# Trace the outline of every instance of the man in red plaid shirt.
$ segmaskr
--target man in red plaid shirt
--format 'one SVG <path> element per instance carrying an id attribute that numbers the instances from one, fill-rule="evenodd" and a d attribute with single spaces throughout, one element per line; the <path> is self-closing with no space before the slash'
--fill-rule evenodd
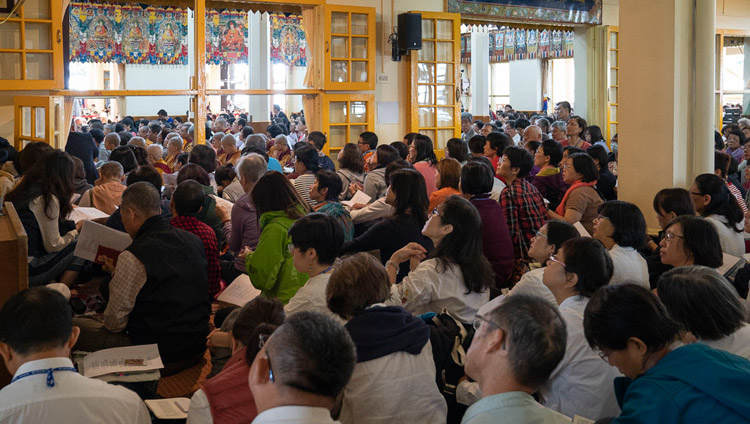
<path id="1" fill-rule="evenodd" d="M 529 152 L 522 148 L 510 146 L 505 149 L 502 159 L 497 169 L 497 175 L 505 178 L 507 186 L 501 193 L 500 202 L 504 211 L 513 245 L 515 260 L 526 259 L 531 240 L 545 223 L 547 219 L 547 212 L 543 197 L 535 187 L 525 179 L 533 165 L 533 158 Z"/>
<path id="2" fill-rule="evenodd" d="M 211 227 L 197 219 L 196 215 L 202 207 L 205 195 L 200 184 L 193 180 L 186 180 L 179 184 L 173 193 L 170 206 L 173 217 L 170 221 L 170 225 L 194 234 L 200 238 L 203 243 L 208 264 L 208 272 L 209 294 L 212 300 L 221 290 L 221 283 L 218 246 L 215 232 Z"/>

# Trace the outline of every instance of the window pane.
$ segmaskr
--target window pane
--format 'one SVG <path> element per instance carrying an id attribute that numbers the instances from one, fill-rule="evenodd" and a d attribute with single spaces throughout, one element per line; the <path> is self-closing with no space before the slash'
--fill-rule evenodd
<path id="1" fill-rule="evenodd" d="M 45 108 L 41 107 L 35 107 L 35 138 L 45 138 L 45 126 L 46 122 L 45 117 Z"/>
<path id="2" fill-rule="evenodd" d="M 19 80 L 22 78 L 21 63 L 21 53 L 0 53 L 0 79 L 15 80 Z"/>
<path id="3" fill-rule="evenodd" d="M 436 88 L 436 97 L 437 103 L 435 104 L 442 105 L 450 105 L 454 104 L 453 86 L 444 86 L 438 85 Z"/>
<path id="4" fill-rule="evenodd" d="M 614 87 L 610 87 L 609 90 L 609 102 L 612 103 L 618 103 L 618 94 L 617 92 L 618 88 Z"/>
<path id="5" fill-rule="evenodd" d="M 452 108 L 437 108 L 437 127 L 451 127 L 454 125 L 454 121 L 453 117 L 454 109 Z"/>
<path id="6" fill-rule="evenodd" d="M 333 36 L 331 39 L 331 58 L 349 58 L 348 49 L 348 37 L 341 37 Z"/>
<path id="7" fill-rule="evenodd" d="M 343 147 L 346 143 L 346 136 L 347 126 L 330 126 L 329 142 L 331 148 L 339 147 Z"/>
<path id="8" fill-rule="evenodd" d="M 347 123 L 347 102 L 329 102 L 329 122 L 333 124 L 336 123 Z"/>
<path id="9" fill-rule="evenodd" d="M 435 45 L 433 41 L 423 41 L 423 45 L 421 50 L 419 50 L 418 57 L 419 61 L 435 61 L 435 55 L 434 48 L 435 50 Z"/>
<path id="10" fill-rule="evenodd" d="M 437 42 L 437 62 L 453 62 L 453 48 L 454 42 Z"/>
<path id="11" fill-rule="evenodd" d="M 20 33 L 20 23 L 16 22 L 7 22 L 4 24 L 0 25 L 0 48 L 5 49 L 21 49 Z"/>
<path id="12" fill-rule="evenodd" d="M 453 138 L 454 132 L 455 131 L 451 129 L 449 130 L 438 130 L 437 145 L 437 149 L 445 149 L 447 142 L 450 138 Z"/>
<path id="13" fill-rule="evenodd" d="M 610 124 L 610 137 L 615 137 L 613 136 L 617 134 L 617 124 Z"/>
<path id="14" fill-rule="evenodd" d="M 351 82 L 368 82 L 368 75 L 367 66 L 368 62 L 364 61 L 351 61 L 351 68 L 352 73 Z"/>
<path id="15" fill-rule="evenodd" d="M 612 67 L 617 67 L 618 65 L 618 60 L 617 62 L 618 56 L 618 52 L 616 51 L 610 51 L 610 61 L 609 66 Z"/>
<path id="16" fill-rule="evenodd" d="M 361 102 L 355 101 L 350 103 L 351 112 L 350 119 L 352 123 L 365 123 L 366 121 L 367 111 L 366 102 Z"/>
<path id="17" fill-rule="evenodd" d="M 422 38 L 425 39 L 434 39 L 435 37 L 435 32 L 434 23 L 435 21 L 431 19 L 422 19 Z"/>
<path id="18" fill-rule="evenodd" d="M 364 35 L 368 34 L 368 16 L 365 14 L 352 13 L 351 18 L 352 19 L 351 34 Z"/>
<path id="19" fill-rule="evenodd" d="M 51 19 L 50 6 L 50 0 L 28 0 L 23 4 L 24 13 L 24 17 L 28 19 Z M 16 0 L 16 4 L 19 2 Z"/>
<path id="20" fill-rule="evenodd" d="M 50 33 L 51 29 L 51 24 L 43 23 L 25 23 L 25 44 L 24 42 L 25 49 L 46 50 L 51 50 L 51 37 Z"/>
<path id="21" fill-rule="evenodd" d="M 445 40 L 453 40 L 453 20 L 437 20 L 437 38 Z"/>
<path id="22" fill-rule="evenodd" d="M 335 34 L 349 34 L 348 17 L 348 13 L 340 12 L 333 12 L 331 16 L 331 32 Z"/>
<path id="23" fill-rule="evenodd" d="M 352 46 L 351 57 L 354 58 L 366 59 L 368 54 L 367 47 L 367 38 L 352 37 L 351 40 Z"/>
<path id="24" fill-rule="evenodd" d="M 617 122 L 617 106 L 610 106 L 610 121 L 615 122 Z"/>
<path id="25" fill-rule="evenodd" d="M 430 138 L 430 139 L 433 143 L 433 147 L 434 147 L 434 143 L 436 139 L 436 135 L 435 130 L 420 130 L 419 133 L 420 133 Z"/>
<path id="26" fill-rule="evenodd" d="M 419 108 L 419 125 L 421 128 L 434 127 L 435 125 L 435 108 Z"/>
<path id="27" fill-rule="evenodd" d="M 26 54 L 26 79 L 33 80 L 50 80 L 53 78 L 52 65 L 52 54 L 41 53 L 31 54 Z"/>
<path id="28" fill-rule="evenodd" d="M 612 32 L 614 33 L 610 33 L 610 43 L 609 48 L 613 49 L 617 49 L 618 47 L 618 33 Z"/>
<path id="29" fill-rule="evenodd" d="M 427 63 L 418 63 L 418 83 L 434 83 L 435 73 L 435 65 Z"/>
<path id="30" fill-rule="evenodd" d="M 617 80 L 618 74 L 618 70 L 616 69 L 610 69 L 610 75 L 609 73 L 610 79 L 610 84 L 613 85 L 618 85 L 618 78 Z"/>
<path id="31" fill-rule="evenodd" d="M 24 137 L 31 137 L 32 133 L 31 127 L 32 107 L 21 107 L 22 130 L 21 135 Z"/>
<path id="32" fill-rule="evenodd" d="M 436 70 L 436 83 L 454 83 L 453 79 L 454 75 L 453 76 L 454 69 L 452 64 L 438 63 Z"/>
<path id="33" fill-rule="evenodd" d="M 331 82 L 349 82 L 348 71 L 348 61 L 331 61 Z"/>
<path id="34" fill-rule="evenodd" d="M 434 105 L 435 103 L 434 86 L 430 85 L 418 85 L 418 104 L 423 105 Z"/>
<path id="35" fill-rule="evenodd" d="M 350 142 L 356 143 L 359 139 L 359 135 L 367 130 L 365 125 L 354 125 L 350 127 L 349 128 L 349 138 Z"/>

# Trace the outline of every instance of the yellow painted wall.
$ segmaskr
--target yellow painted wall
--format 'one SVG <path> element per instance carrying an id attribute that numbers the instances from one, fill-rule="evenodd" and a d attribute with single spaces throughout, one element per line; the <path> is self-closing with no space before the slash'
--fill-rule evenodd
<path id="1" fill-rule="evenodd" d="M 750 29 L 750 0 L 716 0 L 716 29 L 725 29 L 746 30 Z"/>

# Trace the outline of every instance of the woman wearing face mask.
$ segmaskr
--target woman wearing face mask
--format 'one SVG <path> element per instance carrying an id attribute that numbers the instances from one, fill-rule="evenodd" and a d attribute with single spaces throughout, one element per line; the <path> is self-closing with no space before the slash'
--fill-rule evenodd
<path id="1" fill-rule="evenodd" d="M 654 294 L 644 288 L 629 284 L 602 287 L 594 293 L 584 311 L 584 332 L 587 342 L 606 361 L 617 368 L 626 377 L 617 377 L 614 382 L 615 392 L 622 411 L 611 423 L 735 423 L 746 422 L 750 414 L 750 383 L 750 362 L 744 358 L 711 348 L 701 343 L 683 345 L 677 340 L 682 327 L 672 319 Z"/>

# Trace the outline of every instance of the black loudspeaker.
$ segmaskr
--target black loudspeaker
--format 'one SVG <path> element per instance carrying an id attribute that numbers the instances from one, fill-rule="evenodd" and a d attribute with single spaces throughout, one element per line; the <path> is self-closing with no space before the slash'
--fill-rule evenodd
<path id="1" fill-rule="evenodd" d="M 399 50 L 403 51 L 412 50 L 422 50 L 422 22 L 420 13 L 403 13 L 398 15 L 398 42 Z"/>

